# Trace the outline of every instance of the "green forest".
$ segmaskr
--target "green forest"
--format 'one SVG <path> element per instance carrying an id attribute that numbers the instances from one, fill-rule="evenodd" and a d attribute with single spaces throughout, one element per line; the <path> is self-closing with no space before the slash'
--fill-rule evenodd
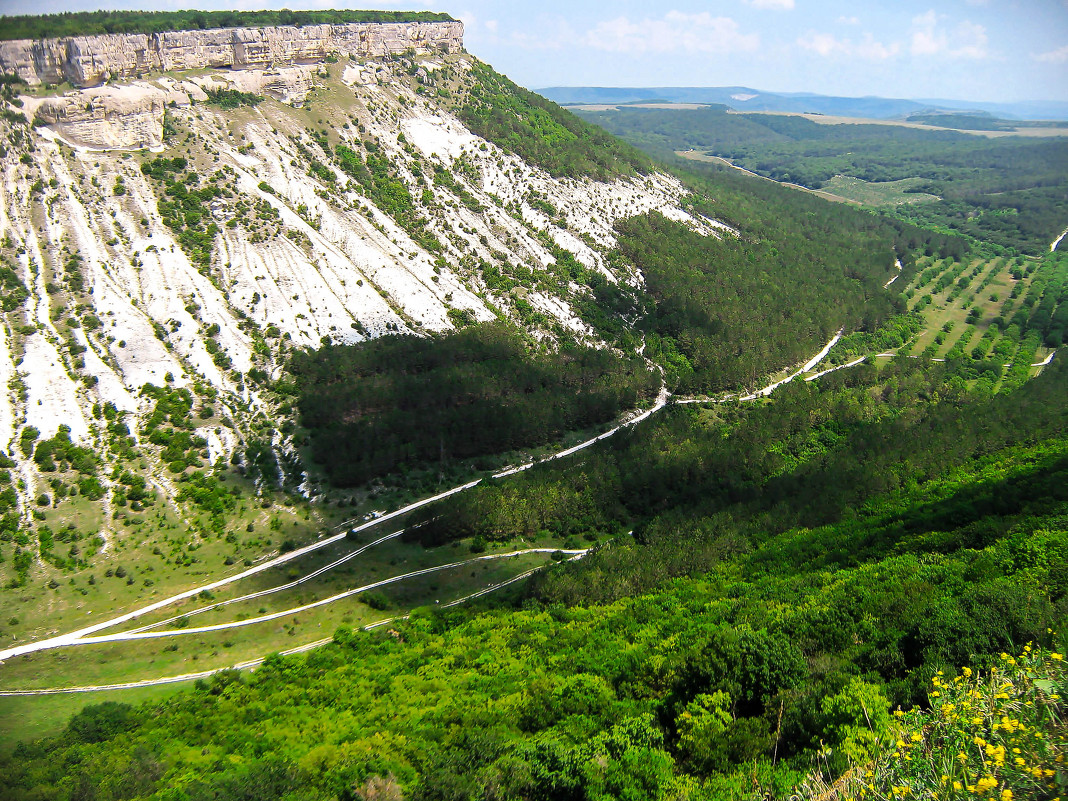
<path id="1" fill-rule="evenodd" d="M 1062 362 L 1009 395 L 972 394 L 950 370 L 903 361 L 885 370 L 846 371 L 828 382 L 797 385 L 763 405 L 685 409 L 609 442 L 565 466 L 543 466 L 506 485 L 488 486 L 451 503 L 477 507 L 471 525 L 492 515 L 491 536 L 517 536 L 525 526 L 548 526 L 575 537 L 583 526 L 611 527 L 617 536 L 585 559 L 548 570 L 511 609 L 506 605 L 448 611 L 420 610 L 382 634 L 338 630 L 333 644 L 304 656 L 271 658 L 253 674 L 223 673 L 161 703 L 138 707 L 112 703 L 85 708 L 59 737 L 23 744 L 1 765 L 8 797 L 225 799 L 294 798 L 726 799 L 783 796 L 822 763 L 831 776 L 874 757 L 896 736 L 894 710 L 922 709 L 936 700 L 932 681 L 986 670 L 1027 644 L 1047 643 L 1065 614 L 1068 591 L 1068 440 L 1064 438 L 1068 371 Z M 1031 790 L 1013 797 L 1053 798 L 1045 783 L 1020 770 L 1013 786 Z M 521 506 L 540 520 L 514 519 Z"/>
<path id="2" fill-rule="evenodd" d="M 151 34 L 162 32 L 237 27 L 295 26 L 376 22 L 429 22 L 454 21 L 448 14 L 425 11 L 416 12 L 340 10 L 300 11 L 283 9 L 255 11 L 210 11 L 192 10 L 170 11 L 135 11 L 115 10 L 88 12 L 71 12 L 43 15 L 6 15 L 0 31 L 0 40 L 35 39 L 129 33 Z"/>
<path id="3" fill-rule="evenodd" d="M 885 182 L 911 178 L 923 179 L 906 191 L 936 195 L 940 201 L 902 206 L 894 212 L 909 222 L 967 236 L 972 240 L 1034 255 L 1046 251 L 1068 217 L 1068 139 L 989 138 L 953 131 L 916 129 L 876 124 L 821 124 L 798 116 L 730 113 L 723 106 L 691 110 L 626 108 L 600 112 L 577 112 L 580 116 L 660 157 L 671 158 L 671 152 L 692 149 L 723 158 L 766 177 L 817 190 L 837 174 L 873 182 Z"/>
<path id="4" fill-rule="evenodd" d="M 540 445 L 557 439 L 565 432 L 605 423 L 657 394 L 660 378 L 637 356 L 625 358 L 606 350 L 575 346 L 555 352 L 540 351 L 517 329 L 503 322 L 468 326 L 457 333 L 436 339 L 408 336 L 384 337 L 355 345 L 331 345 L 294 354 L 288 368 L 293 379 L 280 389 L 295 395 L 302 425 L 311 431 L 313 452 L 336 486 L 353 486 L 400 468 L 430 462 L 447 465 L 450 461 Z"/>

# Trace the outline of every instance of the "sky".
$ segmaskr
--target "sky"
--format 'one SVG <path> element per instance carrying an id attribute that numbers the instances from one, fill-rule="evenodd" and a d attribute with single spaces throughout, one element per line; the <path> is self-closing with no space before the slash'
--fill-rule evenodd
<path id="1" fill-rule="evenodd" d="M 207 0 L 0 0 L 0 14 L 44 13 L 105 7 L 171 10 L 182 8 L 382 8 L 444 11 L 464 21 L 466 49 L 522 85 L 535 89 L 556 86 L 745 86 L 773 92 L 813 92 L 819 94 L 1008 102 L 1031 100 L 1068 100 L 1068 0 L 693 0 L 662 0 L 598 2 L 591 0 L 392 0 L 350 3 L 326 0 L 241 0 L 236 3 Z"/>

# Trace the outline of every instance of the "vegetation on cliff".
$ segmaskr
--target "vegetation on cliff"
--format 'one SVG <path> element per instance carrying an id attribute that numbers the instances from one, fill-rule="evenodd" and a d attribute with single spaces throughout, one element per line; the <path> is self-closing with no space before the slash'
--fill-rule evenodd
<path id="1" fill-rule="evenodd" d="M 250 11 L 212 11 L 192 10 L 170 11 L 125 11 L 119 10 L 84 12 L 71 12 L 43 15 L 5 15 L 0 31 L 0 40 L 33 39 L 132 33 L 149 34 L 173 31 L 198 30 L 237 27 L 298 26 L 326 24 L 410 22 L 440 22 L 455 21 L 449 14 L 424 11 L 411 12 L 397 11 L 320 10 L 305 11 L 283 9 Z"/>
<path id="2" fill-rule="evenodd" d="M 619 175 L 644 174 L 654 169 L 651 160 L 621 140 L 588 123 L 542 97 L 519 86 L 484 63 L 476 62 L 472 69 L 475 83 L 456 113 L 472 132 L 542 168 L 555 177 L 588 177 L 601 181 Z"/>

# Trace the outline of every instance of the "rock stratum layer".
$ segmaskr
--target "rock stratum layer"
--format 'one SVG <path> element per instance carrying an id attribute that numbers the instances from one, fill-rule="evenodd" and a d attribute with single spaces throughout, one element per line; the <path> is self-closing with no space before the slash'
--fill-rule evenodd
<path id="1" fill-rule="evenodd" d="M 110 79 L 137 77 L 150 72 L 212 68 L 249 69 L 322 60 L 331 55 L 375 57 L 412 50 L 419 52 L 459 52 L 463 47 L 463 23 L 454 21 L 425 23 L 354 23 L 338 25 L 286 26 L 200 30 L 149 34 L 118 34 L 0 42 L 0 71 L 17 74 L 32 85 L 68 82 L 78 87 L 96 86 Z"/>

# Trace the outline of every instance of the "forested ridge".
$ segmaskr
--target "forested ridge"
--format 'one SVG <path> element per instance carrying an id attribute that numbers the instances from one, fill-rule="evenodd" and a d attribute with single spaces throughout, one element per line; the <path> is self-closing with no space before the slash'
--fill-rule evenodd
<path id="1" fill-rule="evenodd" d="M 906 191 L 936 195 L 940 201 L 899 207 L 895 213 L 903 219 L 1031 254 L 1042 253 L 1068 220 L 1068 139 L 1005 138 L 993 139 L 952 131 L 926 130 L 874 124 L 820 124 L 798 116 L 728 113 L 724 106 L 693 110 L 635 109 L 577 113 L 657 156 L 670 156 L 671 151 L 693 149 L 719 156 L 768 178 L 818 189 L 836 175 L 853 176 L 873 183 L 920 177 L 921 181 Z"/>
<path id="2" fill-rule="evenodd" d="M 893 738 L 892 708 L 928 704 L 932 677 L 1000 663 L 998 654 L 1047 640 L 1068 609 L 1068 511 L 1064 397 L 1068 374 L 1063 364 L 1006 396 L 972 395 L 946 370 L 905 363 L 887 373 L 849 372 L 822 386 L 800 385 L 773 401 L 752 407 L 681 411 L 659 424 L 610 441 L 566 468 L 537 468 L 519 485 L 529 504 L 543 503 L 547 486 L 599 486 L 645 520 L 633 540 L 624 533 L 590 558 L 549 571 L 520 609 L 419 611 L 387 633 L 337 632 L 334 644 L 300 657 L 272 657 L 253 675 L 226 673 L 157 705 L 88 707 L 56 738 L 21 745 L 1 766 L 9 799 L 70 797 L 125 798 L 495 798 L 540 799 L 783 797 L 812 770 L 817 750 L 832 773 L 868 759 Z M 605 488 L 597 475 L 607 473 L 630 485 Z M 822 497 L 831 486 L 840 486 L 849 500 Z M 515 505 L 504 497 L 488 506 L 505 512 Z M 644 458 L 644 476 L 629 476 Z"/>
<path id="3" fill-rule="evenodd" d="M 457 115 L 474 133 L 542 168 L 554 176 L 587 177 L 602 180 L 619 175 L 646 173 L 654 168 L 651 160 L 631 146 L 540 96 L 521 87 L 482 62 L 475 62 L 472 71 L 476 84 L 456 108 Z"/>
<path id="4" fill-rule="evenodd" d="M 431 12 L 336 10 L 313 10 L 306 11 L 283 9 L 254 11 L 242 10 L 210 11 L 194 10 L 168 11 L 138 11 L 116 10 L 35 15 L 4 15 L 0 33 L 0 40 L 32 39 L 131 33 L 149 34 L 162 32 L 237 27 L 294 26 L 375 22 L 431 22 L 454 21 L 448 14 Z"/>
<path id="5" fill-rule="evenodd" d="M 1000 396 L 968 388 L 956 365 L 924 365 L 904 358 L 880 369 L 867 365 L 826 376 L 819 382 L 794 382 L 778 391 L 775 402 L 756 407 L 722 404 L 706 409 L 680 405 L 668 410 L 656 424 L 620 434 L 595 452 L 565 466 L 540 467 L 506 482 L 486 483 L 463 495 L 445 500 L 415 531 L 429 542 L 472 535 L 505 542 L 545 528 L 566 539 L 591 532 L 633 532 L 640 548 L 606 550 L 544 580 L 543 599 L 574 602 L 611 600 L 626 592 L 650 590 L 679 571 L 697 572 L 726 548 L 748 548 L 792 528 L 807 530 L 852 519 L 872 497 L 925 484 L 971 462 L 977 455 L 1055 440 L 1068 428 L 1068 412 L 1058 400 L 1067 372 L 1062 365 L 1053 375 Z M 1064 494 L 1046 469 L 1031 478 L 1050 485 L 1040 491 L 1029 485 L 996 498 L 1006 516 L 1013 505 Z M 940 530 L 916 508 L 894 507 L 892 520 L 911 520 L 909 531 Z M 847 550 L 833 558 L 856 559 L 859 552 Z M 825 557 L 831 560 L 832 544 L 823 538 Z M 895 541 L 904 529 L 883 534 Z M 974 486 L 976 498 L 987 495 Z"/>

